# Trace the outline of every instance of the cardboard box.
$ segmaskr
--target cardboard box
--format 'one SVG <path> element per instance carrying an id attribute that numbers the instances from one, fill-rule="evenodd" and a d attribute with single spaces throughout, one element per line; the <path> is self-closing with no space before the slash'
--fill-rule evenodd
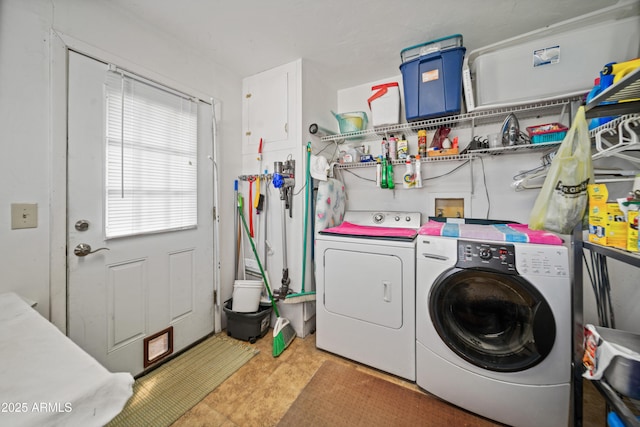
<path id="1" fill-rule="evenodd" d="M 638 211 L 627 211 L 627 251 L 637 252 L 639 251 L 638 230 L 638 222 L 639 218 Z"/>
<path id="2" fill-rule="evenodd" d="M 589 204 L 588 220 L 589 222 L 589 232 L 588 241 L 606 246 L 614 247 L 627 250 L 627 224 L 624 214 L 619 208 L 617 202 L 608 202 L 608 191 L 605 184 L 588 184 Z"/>
<path id="3" fill-rule="evenodd" d="M 457 155 L 459 154 L 459 150 L 456 146 L 455 148 L 436 150 L 431 149 L 427 151 L 427 153 L 428 157 L 447 156 Z"/>

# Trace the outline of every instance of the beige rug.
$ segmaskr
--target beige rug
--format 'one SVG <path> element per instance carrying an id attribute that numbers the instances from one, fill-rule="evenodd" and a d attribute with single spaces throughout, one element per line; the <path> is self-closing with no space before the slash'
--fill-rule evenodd
<path id="1" fill-rule="evenodd" d="M 110 427 L 153 426 L 169 426 L 259 352 L 253 348 L 239 341 L 217 334 L 135 381 L 133 389 L 133 395 L 122 412 L 106 425 Z"/>
<path id="2" fill-rule="evenodd" d="M 319 369 L 278 424 L 281 427 L 315 426 L 348 427 L 363 426 L 421 426 L 426 427 L 461 426 L 487 427 L 500 425 L 460 409 L 434 397 L 404 387 L 359 371 L 353 367 L 330 361 L 326 361 Z"/>

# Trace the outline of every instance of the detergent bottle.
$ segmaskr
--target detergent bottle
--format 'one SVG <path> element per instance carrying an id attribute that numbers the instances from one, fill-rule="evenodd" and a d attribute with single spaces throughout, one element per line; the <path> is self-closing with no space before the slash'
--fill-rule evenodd
<path id="1" fill-rule="evenodd" d="M 415 186 L 415 176 L 411 159 L 407 159 L 405 163 L 406 163 L 406 169 L 405 173 L 403 177 L 403 187 L 406 189 L 414 188 Z"/>
<path id="2" fill-rule="evenodd" d="M 415 170 L 415 178 L 414 176 L 415 184 L 415 188 L 422 188 L 421 166 L 421 157 L 418 153 L 415 158 L 416 159 Z"/>

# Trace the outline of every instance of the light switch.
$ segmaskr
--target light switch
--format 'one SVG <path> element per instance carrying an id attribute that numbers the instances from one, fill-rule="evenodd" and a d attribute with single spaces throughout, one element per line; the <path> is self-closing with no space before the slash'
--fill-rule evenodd
<path id="1" fill-rule="evenodd" d="M 13 203 L 11 206 L 11 229 L 37 228 L 37 204 L 33 203 Z"/>

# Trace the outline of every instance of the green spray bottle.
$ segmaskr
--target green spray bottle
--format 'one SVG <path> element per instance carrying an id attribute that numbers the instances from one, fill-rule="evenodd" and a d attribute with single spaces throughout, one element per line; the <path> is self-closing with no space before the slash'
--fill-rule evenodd
<path id="1" fill-rule="evenodd" d="M 393 162 L 390 160 L 388 160 L 386 170 L 387 188 L 391 189 L 395 189 L 394 179 Z"/>
<path id="2" fill-rule="evenodd" d="M 385 189 L 388 188 L 387 166 L 387 160 L 385 156 L 381 156 L 381 174 L 380 187 Z"/>

